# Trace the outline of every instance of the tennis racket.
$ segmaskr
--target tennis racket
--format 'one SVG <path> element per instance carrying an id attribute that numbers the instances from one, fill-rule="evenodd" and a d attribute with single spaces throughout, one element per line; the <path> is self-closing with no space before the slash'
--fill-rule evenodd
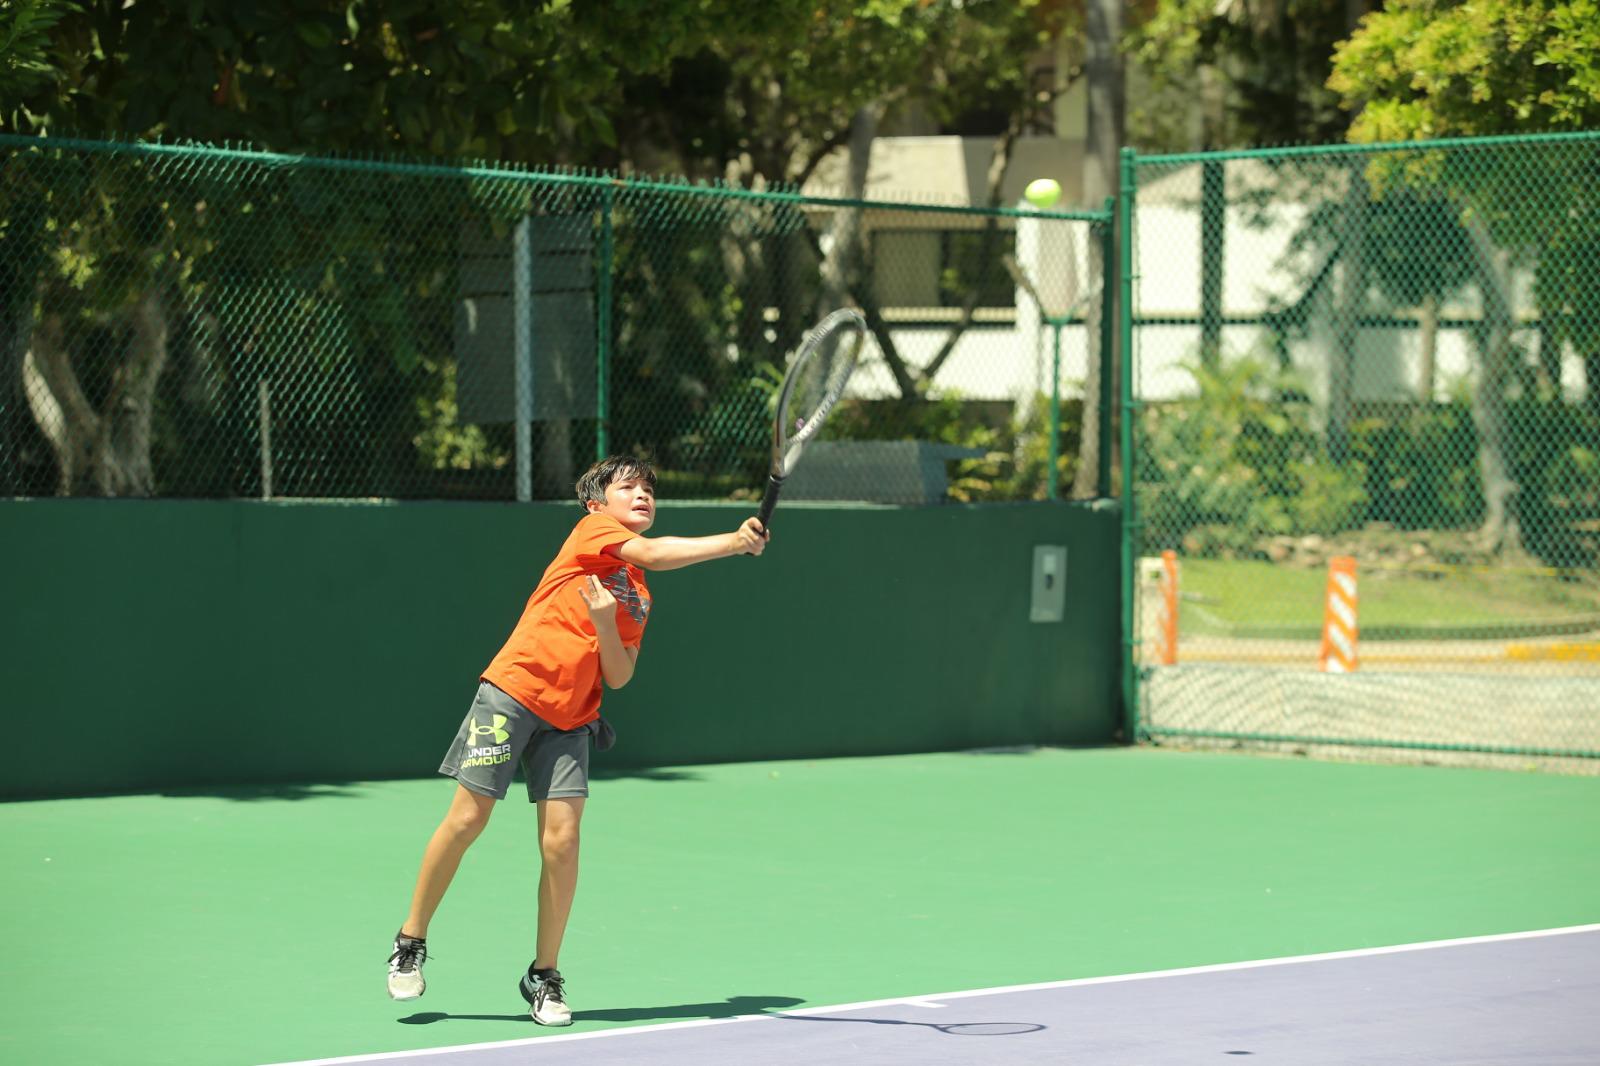
<path id="1" fill-rule="evenodd" d="M 770 519 L 787 477 L 792 473 L 804 447 L 818 432 L 844 391 L 866 337 L 866 322 L 860 313 L 852 309 L 839 309 L 824 317 L 802 340 L 789 365 L 777 397 L 774 421 L 771 466 L 765 492 L 757 518 L 763 530 L 770 530 Z"/>

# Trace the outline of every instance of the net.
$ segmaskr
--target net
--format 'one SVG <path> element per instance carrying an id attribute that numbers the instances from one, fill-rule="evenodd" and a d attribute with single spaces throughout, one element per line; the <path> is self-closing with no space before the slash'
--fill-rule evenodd
<path id="1" fill-rule="evenodd" d="M 1370 147 L 1349 146 L 1138 158 L 1128 174 L 1136 186 L 1130 454 L 1136 523 L 1131 537 L 1138 702 L 1142 731 L 1153 738 L 1351 747 L 1581 759 L 1600 758 L 1600 211 L 1593 194 L 1600 171 L 1600 134 Z"/>
<path id="2" fill-rule="evenodd" d="M 1083 384 L 1101 343 L 1089 320 L 1104 292 L 1093 257 L 1108 217 L 865 202 L 592 174 L 294 157 L 192 146 L 116 144 L 0 136 L 0 495 L 313 498 L 566 499 L 578 474 L 599 456 L 629 450 L 655 461 L 664 495 L 679 499 L 745 498 L 758 491 L 771 457 L 772 401 L 790 352 L 826 310 L 861 307 L 871 327 L 850 392 L 829 420 L 828 437 L 852 448 L 808 460 L 813 476 L 794 496 L 907 504 L 1026 499 L 1069 490 L 1080 459 Z M 1040 308 L 1007 272 L 1008 257 L 1044 280 L 1064 358 L 1053 379 Z M 1056 387 L 1064 398 L 1057 420 L 1041 400 Z M 1062 442 L 1057 467 L 1046 470 L 1051 436 Z"/>

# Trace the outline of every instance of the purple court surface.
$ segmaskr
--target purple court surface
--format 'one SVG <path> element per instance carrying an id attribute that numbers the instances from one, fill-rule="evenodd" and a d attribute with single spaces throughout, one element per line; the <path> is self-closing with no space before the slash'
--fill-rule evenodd
<path id="1" fill-rule="evenodd" d="M 1415 1064 L 1419 1066 L 1597 1066 L 1600 1062 L 1600 925 L 1524 933 L 852 1004 L 580 1033 L 551 1032 L 532 1039 L 320 1060 L 315 1063 L 391 1063 L 421 1066 L 504 1066 L 551 1063 L 575 1066 L 731 1063 L 849 1066 L 870 1063 L 1139 1066 Z"/>

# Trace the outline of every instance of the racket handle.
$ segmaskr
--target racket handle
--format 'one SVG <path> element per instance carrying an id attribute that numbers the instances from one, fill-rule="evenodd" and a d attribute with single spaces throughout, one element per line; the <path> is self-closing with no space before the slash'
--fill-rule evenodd
<path id="1" fill-rule="evenodd" d="M 783 478 L 769 475 L 767 486 L 757 517 L 763 531 L 770 531 L 770 519 L 776 505 L 783 486 Z"/>

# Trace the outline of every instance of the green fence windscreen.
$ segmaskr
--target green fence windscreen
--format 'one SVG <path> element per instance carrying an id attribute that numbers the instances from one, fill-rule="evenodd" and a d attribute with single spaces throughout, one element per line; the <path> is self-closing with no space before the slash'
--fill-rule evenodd
<path id="1" fill-rule="evenodd" d="M 471 701 L 479 674 L 511 629 L 540 570 L 581 513 L 574 504 L 122 500 L 0 500 L 0 583 L 7 607 L 0 615 L 0 744 L 17 754 L 0 783 L 0 799 L 248 783 L 431 776 Z M 1100 502 L 914 508 L 800 507 L 789 509 L 773 549 L 758 560 L 732 560 L 651 575 L 657 614 L 643 642 L 636 679 L 603 697 L 619 743 L 594 759 L 601 772 L 698 763 L 1112 741 L 1117 722 L 1117 509 Z M 1038 543 L 1064 546 L 1072 610 L 1056 625 L 1031 621 L 1029 569 Z M 663 504 L 659 532 L 690 537 L 728 530 L 747 511 L 735 504 Z M 889 568 L 884 550 L 839 551 L 839 545 L 897 545 Z M 772 625 L 754 621 L 781 618 L 787 623 L 776 658 Z"/>
<path id="2" fill-rule="evenodd" d="M 1131 390 L 1134 624 L 1142 734 L 1600 757 L 1600 196 L 1600 134 L 1138 158 L 1132 161 L 1135 293 Z"/>
<path id="3" fill-rule="evenodd" d="M 0 495 L 539 499 L 568 497 L 576 475 L 602 452 L 633 450 L 657 461 L 666 492 L 678 498 L 734 498 L 760 489 L 773 388 L 802 332 L 833 306 L 860 306 L 873 328 L 866 364 L 788 496 L 906 503 L 1051 496 L 1050 456 L 1058 456 L 1054 494 L 1068 494 L 1082 459 L 1083 395 L 1100 351 L 1103 247 L 1108 211 L 1056 214 L 838 200 L 597 176 L 301 158 L 193 147 L 106 144 L 0 136 Z"/>

